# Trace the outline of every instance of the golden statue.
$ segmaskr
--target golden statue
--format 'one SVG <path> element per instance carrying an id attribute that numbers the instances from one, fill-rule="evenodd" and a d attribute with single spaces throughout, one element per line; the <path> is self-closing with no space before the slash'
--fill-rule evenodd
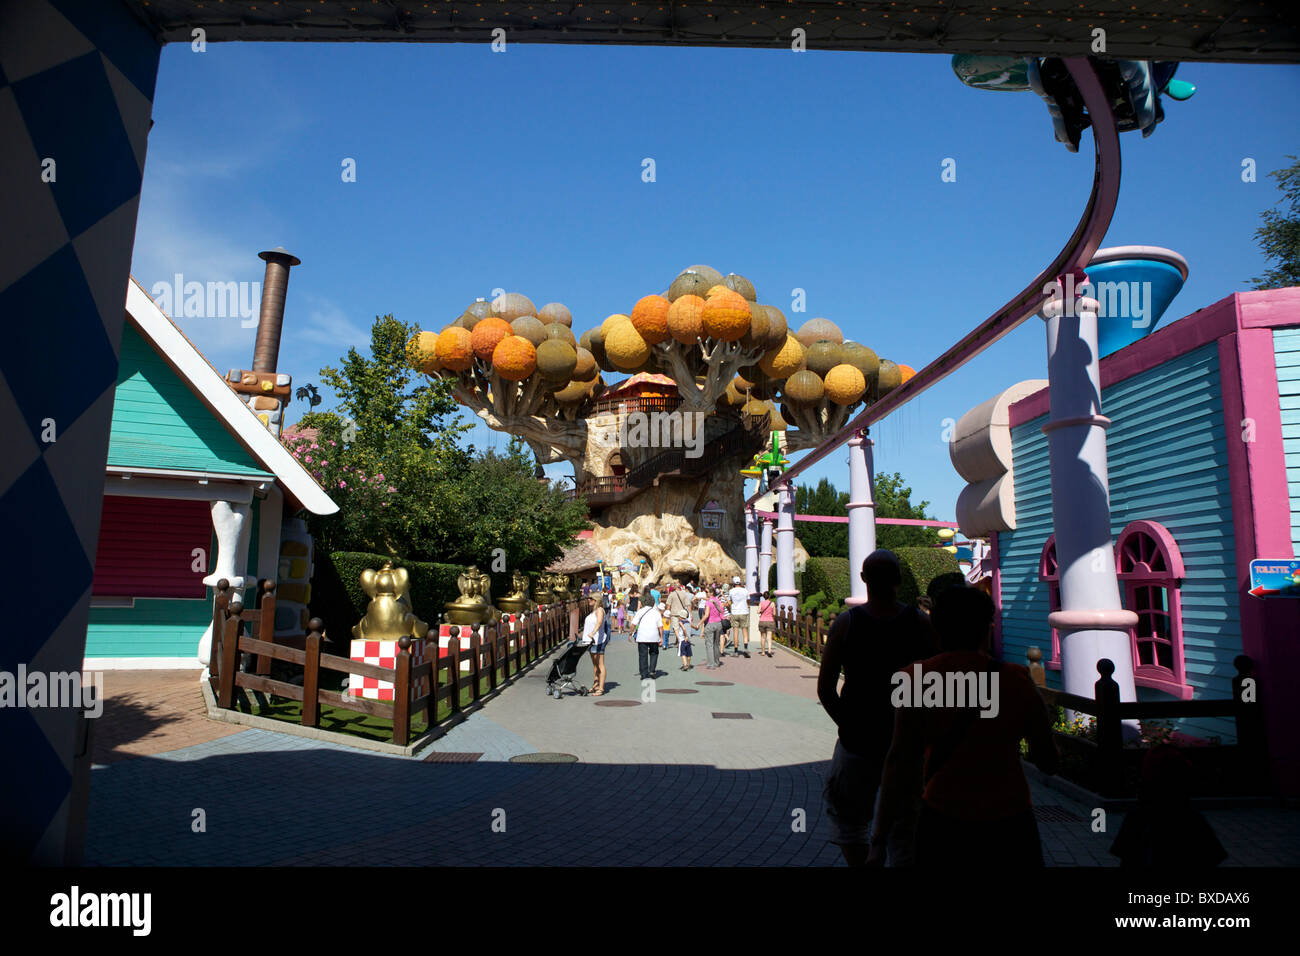
<path id="1" fill-rule="evenodd" d="M 512 576 L 512 591 L 496 601 L 497 607 L 504 612 L 517 614 L 527 612 L 535 606 L 529 595 L 529 581 L 527 576 L 524 572 L 516 570 Z"/>
<path id="2" fill-rule="evenodd" d="M 446 604 L 445 618 L 448 623 L 459 624 L 480 624 L 499 617 L 500 612 L 493 608 L 490 602 L 490 576 L 482 572 L 475 566 L 470 566 L 456 579 L 460 593 L 457 599 Z"/>
<path id="3" fill-rule="evenodd" d="M 365 569 L 360 576 L 361 587 L 370 598 L 364 618 L 351 629 L 354 639 L 372 641 L 397 640 L 404 636 L 422 639 L 427 636 L 428 626 L 417 618 L 411 607 L 409 596 L 409 574 L 406 569 L 393 567 L 390 560 L 379 570 Z"/>

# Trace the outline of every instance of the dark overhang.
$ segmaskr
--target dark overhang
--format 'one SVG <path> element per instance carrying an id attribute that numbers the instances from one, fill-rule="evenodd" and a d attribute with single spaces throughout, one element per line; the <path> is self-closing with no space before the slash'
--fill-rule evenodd
<path id="1" fill-rule="evenodd" d="M 191 42 L 194 28 L 203 28 L 207 41 L 346 41 L 491 42 L 495 29 L 504 28 L 507 42 L 583 43 L 771 48 L 791 48 L 796 28 L 805 31 L 807 49 L 940 53 L 992 53 L 1079 56 L 1096 53 L 1094 30 L 1105 30 L 1105 55 L 1115 58 L 1234 62 L 1300 62 L 1300 0 L 947 0 L 840 2 L 836 0 L 768 0 L 759 4 L 705 0 L 689 2 L 539 2 L 414 0 L 121 0 L 163 40 Z"/>

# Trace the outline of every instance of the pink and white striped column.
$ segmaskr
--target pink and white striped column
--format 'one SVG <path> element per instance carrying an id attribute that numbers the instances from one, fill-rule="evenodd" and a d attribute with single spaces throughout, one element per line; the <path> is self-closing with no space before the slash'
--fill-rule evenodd
<path id="1" fill-rule="evenodd" d="M 797 611 L 797 597 L 799 593 L 795 586 L 794 569 L 794 489 L 790 484 L 780 486 L 778 493 L 778 513 L 776 533 L 777 561 L 777 588 L 776 593 L 778 609 L 792 613 Z"/>

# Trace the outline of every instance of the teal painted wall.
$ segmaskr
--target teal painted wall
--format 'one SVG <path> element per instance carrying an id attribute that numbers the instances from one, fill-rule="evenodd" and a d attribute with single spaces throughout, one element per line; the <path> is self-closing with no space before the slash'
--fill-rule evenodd
<path id="1" fill-rule="evenodd" d="M 209 587 L 207 598 L 190 600 L 172 599 L 136 599 L 134 608 L 91 608 L 85 652 L 85 657 L 194 657 L 201 637 L 212 618 L 212 591 Z"/>
<path id="2" fill-rule="evenodd" d="M 1198 699 L 1231 697 L 1232 659 L 1242 652 L 1239 609 L 1234 573 L 1235 555 L 1217 343 L 1211 343 L 1103 390 L 1103 411 L 1113 422 L 1107 436 L 1113 540 L 1131 520 L 1146 519 L 1165 525 L 1178 543 L 1187 571 L 1181 591 L 1183 643 L 1188 681 Z M 1053 528 L 1047 440 L 1040 430 L 1046 415 L 1012 429 L 1018 529 L 999 535 L 1003 613 L 1003 658 L 1022 663 L 1030 644 L 1050 652 L 1047 586 L 1037 578 L 1039 554 Z M 1177 728 L 1191 734 L 1233 739 L 1232 722 L 1220 720 L 1185 721 Z M 1167 693 L 1138 687 L 1139 700 L 1171 700 Z M 1060 671 L 1048 671 L 1049 686 L 1060 687 Z"/>
<path id="3" fill-rule="evenodd" d="M 1291 535 L 1294 553 L 1300 556 L 1300 329 L 1275 329 L 1274 333 L 1275 359 L 1277 371 L 1285 461 L 1290 503 Z"/>
<path id="4" fill-rule="evenodd" d="M 118 380 L 115 395 L 108 458 L 108 465 L 211 471 L 245 475 L 268 475 L 230 433 L 226 425 L 210 412 L 145 339 L 127 321 L 123 331 Z"/>

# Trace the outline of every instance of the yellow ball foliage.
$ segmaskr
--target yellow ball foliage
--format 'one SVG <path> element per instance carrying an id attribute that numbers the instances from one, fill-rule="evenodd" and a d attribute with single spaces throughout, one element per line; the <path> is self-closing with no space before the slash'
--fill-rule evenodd
<path id="1" fill-rule="evenodd" d="M 471 342 L 474 353 L 479 359 L 485 362 L 490 361 L 496 346 L 504 338 L 514 334 L 510 323 L 498 317 L 490 317 L 482 319 L 476 323 L 471 334 Z"/>
<path id="2" fill-rule="evenodd" d="M 759 362 L 759 367 L 769 376 L 775 379 L 784 379 L 805 367 L 805 352 L 803 347 L 794 335 L 787 333 L 786 339 L 780 346 L 765 353 Z"/>
<path id="3" fill-rule="evenodd" d="M 613 329 L 620 324 L 625 324 L 630 325 L 631 321 L 630 317 L 624 314 L 614 314 L 609 316 L 604 320 L 599 328 L 599 333 L 603 342 L 607 345 L 609 336 Z"/>
<path id="4" fill-rule="evenodd" d="M 739 341 L 749 331 L 751 320 L 751 312 L 749 304 L 742 295 L 718 285 L 706 301 L 702 317 L 703 330 L 706 336 L 728 342 Z"/>
<path id="5" fill-rule="evenodd" d="M 796 372 L 788 378 L 782 390 L 785 396 L 789 401 L 801 403 L 814 403 L 820 401 L 825 391 L 823 381 L 815 372 L 805 369 Z"/>
<path id="6" fill-rule="evenodd" d="M 465 371 L 471 367 L 474 357 L 470 331 L 456 326 L 451 326 L 440 333 L 437 338 L 434 351 L 438 362 L 445 368 L 457 372 Z"/>
<path id="7" fill-rule="evenodd" d="M 572 327 L 572 314 L 565 304 L 552 302 L 545 305 L 537 312 L 537 317 L 545 324 L 559 323 L 567 327 Z"/>
<path id="8" fill-rule="evenodd" d="M 860 369 L 850 364 L 839 364 L 830 369 L 827 373 L 824 380 L 826 396 L 837 405 L 844 406 L 852 405 L 862 397 L 867 387 L 866 378 Z"/>
<path id="9" fill-rule="evenodd" d="M 589 381 L 572 380 L 565 387 L 555 392 L 554 397 L 559 404 L 569 404 L 580 402 L 589 394 L 593 383 Z"/>
<path id="10" fill-rule="evenodd" d="M 633 325 L 648 344 L 653 345 L 666 340 L 669 336 L 667 318 L 671 305 L 668 299 L 659 295 L 648 295 L 639 300 L 632 310 L 631 319 Z"/>
<path id="11" fill-rule="evenodd" d="M 512 321 L 520 317 L 537 315 L 536 307 L 529 298 L 521 294 L 508 292 L 502 294 L 491 302 L 491 313 L 508 321 Z"/>
<path id="12" fill-rule="evenodd" d="M 589 382 L 597 373 L 597 365 L 593 354 L 588 348 L 580 347 L 576 351 L 576 364 L 572 374 L 575 381 Z"/>
<path id="13" fill-rule="evenodd" d="M 901 376 L 901 383 L 899 384 L 905 383 L 916 375 L 916 371 L 910 366 L 900 364 L 898 366 Z"/>
<path id="14" fill-rule="evenodd" d="M 899 365 L 889 360 L 881 359 L 877 375 L 877 393 L 882 396 L 902 384 L 902 377 Z"/>
<path id="15" fill-rule="evenodd" d="M 703 333 L 703 316 L 706 304 L 705 300 L 697 295 L 685 294 L 672 302 L 667 314 L 667 330 L 674 340 L 686 345 L 694 344 Z"/>
<path id="16" fill-rule="evenodd" d="M 417 368 L 426 374 L 435 374 L 442 368 L 437 359 L 435 351 L 438 333 L 430 331 L 422 331 L 412 338 L 410 345 L 411 350 L 419 353 Z"/>
<path id="17" fill-rule="evenodd" d="M 613 323 L 609 329 L 601 328 L 605 332 L 604 343 L 607 358 L 615 367 L 624 371 L 635 372 L 647 363 L 651 355 L 650 346 L 629 320 L 619 322 Z"/>
<path id="18" fill-rule="evenodd" d="M 525 338 L 535 346 L 540 345 L 547 337 L 547 326 L 534 316 L 521 316 L 510 322 L 514 334 Z"/>
<path id="19" fill-rule="evenodd" d="M 537 367 L 537 350 L 528 339 L 518 335 L 512 335 L 503 339 L 496 347 L 492 356 L 492 364 L 494 369 L 501 378 L 511 381 L 521 381 L 533 373 Z"/>
<path id="20" fill-rule="evenodd" d="M 563 384 L 568 382 L 575 371 L 577 359 L 576 349 L 565 341 L 554 339 L 549 339 L 536 348 L 536 366 L 543 376 L 549 380 Z"/>

